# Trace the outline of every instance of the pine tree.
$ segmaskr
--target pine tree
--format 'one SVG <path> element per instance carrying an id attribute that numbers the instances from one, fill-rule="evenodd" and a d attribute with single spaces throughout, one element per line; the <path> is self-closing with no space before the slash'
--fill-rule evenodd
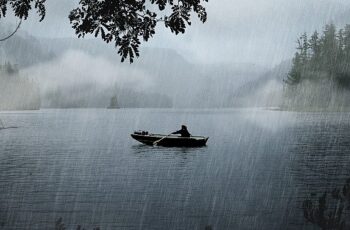
<path id="1" fill-rule="evenodd" d="M 303 64 L 304 65 L 306 65 L 308 61 L 308 58 L 309 54 L 308 56 L 309 45 L 307 35 L 305 32 L 301 37 L 302 46 L 301 51 L 302 49 L 301 56 Z"/>
<path id="2" fill-rule="evenodd" d="M 310 69 L 314 71 L 318 70 L 319 69 L 319 65 L 321 54 L 321 42 L 319 38 L 319 35 L 317 31 L 315 31 L 309 40 L 309 46 L 311 55 L 310 60 Z"/>
<path id="3" fill-rule="evenodd" d="M 346 72 L 350 72 L 350 25 L 346 25 L 344 31 L 344 42 L 343 59 L 344 57 L 343 64 L 344 62 L 343 67 Z"/>
<path id="4" fill-rule="evenodd" d="M 336 67 L 335 68 L 337 57 L 337 50 L 338 46 L 337 45 L 336 28 L 334 24 L 330 24 L 325 26 L 325 27 L 324 33 L 321 40 L 322 42 L 322 48 L 321 52 L 322 58 L 323 59 L 321 64 L 322 64 L 324 70 L 327 71 L 331 78 L 333 77 L 335 73 Z"/>
<path id="5" fill-rule="evenodd" d="M 295 85 L 299 83 L 301 79 L 302 58 L 302 57 L 297 51 L 295 54 L 295 56 L 293 59 L 293 64 L 291 69 L 288 74 L 287 79 L 284 80 L 285 83 L 289 85 Z"/>
<path id="6" fill-rule="evenodd" d="M 344 53 L 344 30 L 342 29 L 340 29 L 337 34 L 337 42 L 336 65 L 335 64 L 336 71 L 335 69 L 336 76 L 340 74 L 343 75 L 344 73 Z"/>

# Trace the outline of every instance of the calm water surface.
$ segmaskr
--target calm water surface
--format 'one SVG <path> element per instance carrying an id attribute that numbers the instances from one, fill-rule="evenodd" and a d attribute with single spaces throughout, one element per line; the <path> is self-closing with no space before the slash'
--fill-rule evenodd
<path id="1" fill-rule="evenodd" d="M 350 175 L 350 113 L 304 113 L 273 111 L 257 109 L 217 110 L 173 110 L 127 109 L 116 110 L 92 109 L 88 110 L 44 110 L 32 112 L 22 112 L 0 113 L 0 117 L 7 126 L 19 126 L 18 129 L 0 130 L 0 229 L 53 229 L 55 221 L 61 216 L 67 228 L 72 229 L 79 224 L 91 229 L 98 226 L 103 229 L 204 229 L 207 224 L 217 229 L 313 229 L 303 220 L 301 203 L 311 192 L 318 193 L 342 184 Z M 187 124 L 192 134 L 210 136 L 207 147 L 199 148 L 169 148 L 144 146 L 131 139 L 129 133 L 139 129 L 155 132 L 169 133 L 177 129 L 183 123 Z"/>

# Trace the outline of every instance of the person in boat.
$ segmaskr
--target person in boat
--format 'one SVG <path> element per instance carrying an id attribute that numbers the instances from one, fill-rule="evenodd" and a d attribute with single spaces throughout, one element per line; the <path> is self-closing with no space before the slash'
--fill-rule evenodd
<path id="1" fill-rule="evenodd" d="M 184 125 L 182 125 L 180 130 L 177 131 L 172 133 L 173 134 L 180 134 L 182 138 L 183 137 L 190 137 L 191 135 L 187 129 L 188 128 Z"/>

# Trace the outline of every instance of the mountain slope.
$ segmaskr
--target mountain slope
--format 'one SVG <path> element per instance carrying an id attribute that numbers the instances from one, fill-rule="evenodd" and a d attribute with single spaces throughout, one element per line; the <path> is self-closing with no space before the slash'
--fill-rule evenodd
<path id="1" fill-rule="evenodd" d="M 251 107 L 276 107 L 280 105 L 282 101 L 283 85 L 283 79 L 286 77 L 291 66 L 291 61 L 285 61 L 280 64 L 271 70 L 262 75 L 261 77 L 253 81 L 251 81 L 245 84 L 232 93 L 230 98 L 232 99 L 227 102 L 230 103 L 226 106 Z"/>

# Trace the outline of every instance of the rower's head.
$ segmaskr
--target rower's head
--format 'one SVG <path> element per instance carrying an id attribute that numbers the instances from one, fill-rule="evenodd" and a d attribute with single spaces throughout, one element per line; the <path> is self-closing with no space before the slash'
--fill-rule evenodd
<path id="1" fill-rule="evenodd" d="M 181 128 L 187 130 L 187 126 L 186 125 L 182 125 Z"/>

